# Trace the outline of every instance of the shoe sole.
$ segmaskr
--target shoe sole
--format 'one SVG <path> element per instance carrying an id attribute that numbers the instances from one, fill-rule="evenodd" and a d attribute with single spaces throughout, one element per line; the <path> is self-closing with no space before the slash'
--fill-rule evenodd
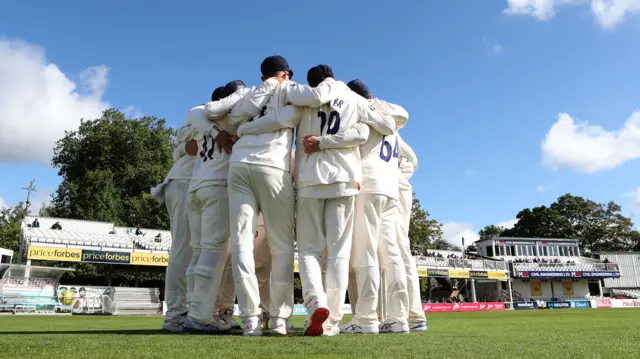
<path id="1" fill-rule="evenodd" d="M 330 313 L 328 309 L 324 308 L 318 308 L 313 314 L 310 319 L 311 323 L 310 323 L 309 327 L 304 330 L 304 336 L 321 336 L 324 331 L 323 325 L 329 316 Z"/>
<path id="2" fill-rule="evenodd" d="M 426 327 L 421 327 L 417 328 L 412 328 L 411 327 L 410 332 L 424 332 L 428 330 L 428 328 Z"/>

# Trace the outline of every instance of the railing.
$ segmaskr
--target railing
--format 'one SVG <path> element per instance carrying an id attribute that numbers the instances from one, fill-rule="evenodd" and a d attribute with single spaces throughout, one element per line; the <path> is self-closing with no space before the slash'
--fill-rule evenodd
<path id="1" fill-rule="evenodd" d="M 613 263 L 577 263 L 573 264 L 561 263 L 513 263 L 515 271 L 527 270 L 531 270 L 531 268 L 538 268 L 544 270 L 581 270 L 604 271 L 610 271 L 619 272 L 619 268 L 617 264 Z"/>
<path id="2" fill-rule="evenodd" d="M 450 258 L 415 256 L 418 266 L 441 268 L 455 268 L 475 270 L 508 270 L 508 266 L 506 262 L 494 261 L 464 259 Z"/>

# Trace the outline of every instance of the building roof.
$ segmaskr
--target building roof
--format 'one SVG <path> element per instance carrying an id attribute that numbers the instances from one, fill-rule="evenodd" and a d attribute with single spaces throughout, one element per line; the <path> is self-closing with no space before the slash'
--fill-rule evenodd
<path id="1" fill-rule="evenodd" d="M 482 240 L 482 239 L 475 242 L 476 243 L 478 243 L 498 240 L 501 241 L 507 240 L 512 241 L 533 241 L 556 242 L 578 242 L 580 241 L 576 239 L 572 239 L 542 238 L 537 238 L 515 237 L 491 237 L 493 238 Z"/>

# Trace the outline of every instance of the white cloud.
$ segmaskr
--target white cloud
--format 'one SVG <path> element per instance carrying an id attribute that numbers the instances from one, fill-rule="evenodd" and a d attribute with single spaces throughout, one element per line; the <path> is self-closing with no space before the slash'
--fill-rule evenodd
<path id="1" fill-rule="evenodd" d="M 479 239 L 477 232 L 474 227 L 473 224 L 469 223 L 453 222 L 448 222 L 443 225 L 442 229 L 443 233 L 443 237 L 446 241 L 459 247 L 462 247 L 462 238 L 465 237 L 465 247 L 473 243 Z"/>
<path id="2" fill-rule="evenodd" d="M 128 118 L 140 118 L 144 116 L 143 112 L 138 108 L 134 106 L 128 106 L 121 110 L 125 115 Z"/>
<path id="3" fill-rule="evenodd" d="M 448 222 L 442 225 L 443 237 L 446 241 L 459 247 L 462 247 L 462 238 L 465 237 L 465 246 L 471 245 L 479 239 L 478 231 L 472 223 L 466 222 Z M 513 218 L 512 220 L 504 221 L 498 223 L 497 226 L 507 229 L 512 228 L 518 220 Z"/>
<path id="4" fill-rule="evenodd" d="M 568 168 L 578 172 L 591 173 L 613 169 L 628 161 L 640 158 L 640 111 L 635 111 L 626 121 L 622 129 L 615 131 L 609 131 L 599 126 L 582 123 L 576 123 L 572 117 L 565 113 L 560 113 L 557 121 L 547 133 L 541 144 L 543 163 L 555 169 Z"/>
<path id="5" fill-rule="evenodd" d="M 507 0 L 507 8 L 502 12 L 508 15 L 518 15 L 531 16 L 543 21 L 553 18 L 556 12 L 556 9 L 566 5 L 583 5 L 590 4 L 592 13 L 601 27 L 606 29 L 610 29 L 624 22 L 626 18 L 636 13 L 640 13 L 640 1 L 636 0 Z"/>
<path id="6" fill-rule="evenodd" d="M 0 197 L 0 209 L 5 207 L 6 206 L 5 201 L 6 200 L 2 197 Z"/>
<path id="7" fill-rule="evenodd" d="M 51 159 L 55 141 L 63 136 L 65 130 L 77 129 L 81 118 L 98 118 L 102 111 L 111 106 L 102 99 L 107 84 L 107 76 L 109 69 L 104 65 L 87 68 L 80 73 L 78 83 L 74 82 L 54 64 L 48 62 L 43 49 L 26 42 L 0 38 L 0 163 L 48 163 Z"/>
<path id="8" fill-rule="evenodd" d="M 490 54 L 497 55 L 503 53 L 505 49 L 504 45 L 503 45 L 496 40 L 491 40 L 486 37 L 483 37 L 482 40 L 483 47 L 484 47 L 486 52 Z"/>
<path id="9" fill-rule="evenodd" d="M 537 192 L 543 192 L 547 189 L 542 185 L 538 185 L 536 188 Z"/>
<path id="10" fill-rule="evenodd" d="M 624 197 L 632 197 L 632 205 L 636 207 L 638 209 L 640 209 L 640 186 L 634 190 L 623 194 Z"/>
<path id="11" fill-rule="evenodd" d="M 514 226 L 518 221 L 518 219 L 514 219 L 507 221 L 503 221 L 497 224 L 499 225 L 496 226 L 502 227 L 506 229 L 510 229 L 514 227 Z"/>

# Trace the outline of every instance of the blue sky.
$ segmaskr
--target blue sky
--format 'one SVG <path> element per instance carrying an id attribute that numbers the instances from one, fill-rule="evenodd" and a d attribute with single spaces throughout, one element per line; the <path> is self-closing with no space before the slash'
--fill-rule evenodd
<path id="1" fill-rule="evenodd" d="M 33 177 L 39 189 L 35 202 L 45 200 L 61 181 L 49 164 L 53 142 L 67 129 L 77 128 L 80 117 L 94 118 L 105 107 L 125 108 L 130 115 L 143 114 L 165 118 L 174 126 L 182 122 L 189 107 L 206 101 L 213 88 L 236 78 L 258 85 L 260 60 L 269 55 L 285 55 L 295 72 L 294 80 L 305 82 L 307 69 L 322 62 L 331 65 L 340 80 L 360 78 L 368 82 L 376 96 L 406 107 L 411 119 L 402 134 L 420 158 L 420 168 L 412 180 L 419 199 L 435 218 L 446 224 L 446 236 L 453 242 L 487 225 L 513 220 L 519 209 L 549 203 L 566 191 L 598 201 L 614 200 L 623 205 L 627 214 L 640 213 L 640 114 L 632 115 L 640 106 L 640 6 L 637 1 L 517 0 L 424 2 L 412 1 L 324 1 L 321 6 L 299 1 L 216 3 L 208 1 L 191 1 L 183 3 L 114 1 L 97 4 L 80 1 L 51 2 L 26 0 L 2 5 L 0 16 L 0 153 L 0 201 L 12 205 L 26 196 L 20 189 Z"/>

